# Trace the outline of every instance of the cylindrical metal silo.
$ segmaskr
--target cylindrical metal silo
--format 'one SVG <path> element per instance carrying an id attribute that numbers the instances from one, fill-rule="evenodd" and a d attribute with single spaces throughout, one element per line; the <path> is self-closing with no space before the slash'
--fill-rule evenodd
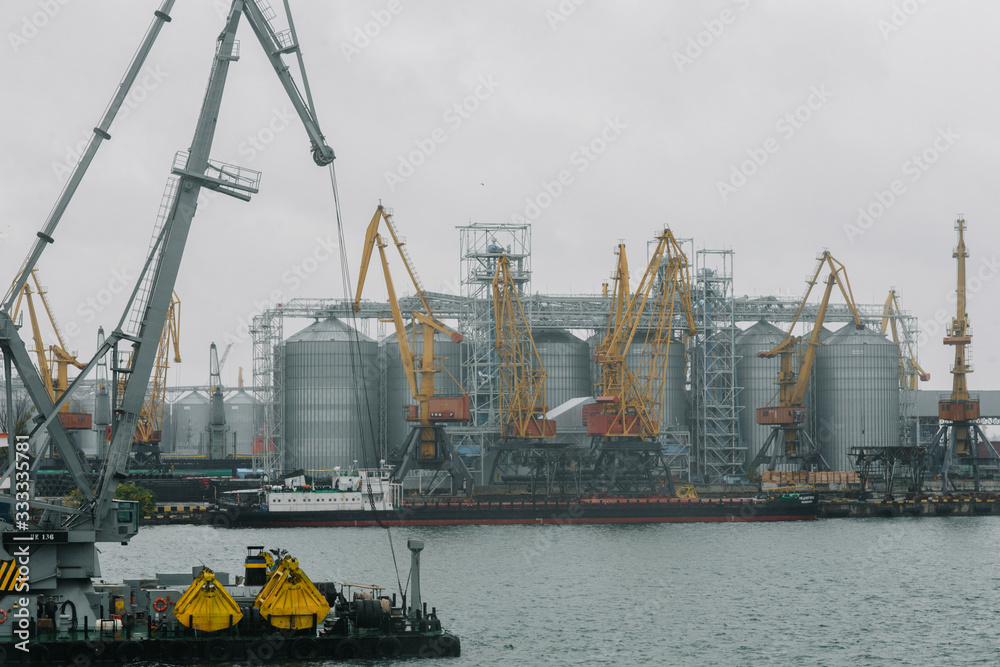
<path id="1" fill-rule="evenodd" d="M 284 441 L 285 465 L 286 469 L 330 470 L 336 466 L 349 466 L 356 460 L 374 465 L 374 429 L 378 416 L 377 343 L 336 318 L 329 318 L 313 324 L 287 339 L 281 346 L 281 365 L 283 376 L 281 388 L 284 411 Z"/>
<path id="2" fill-rule="evenodd" d="M 404 406 L 415 404 L 404 369 L 397 337 L 393 334 L 384 338 L 386 370 L 386 445 L 389 452 L 399 449 L 403 445 L 415 422 L 408 422 L 404 417 Z M 462 360 L 463 343 L 456 343 L 442 333 L 436 332 L 434 338 L 434 352 L 439 367 L 445 370 L 435 375 L 435 394 L 440 395 L 458 395 L 463 393 Z M 419 358 L 423 351 L 423 336 L 418 334 L 415 343 L 411 333 L 411 328 L 407 326 L 407 335 L 415 355 Z M 419 387 L 419 375 L 417 381 Z"/>
<path id="3" fill-rule="evenodd" d="M 565 330 L 538 330 L 532 334 L 542 365 L 546 372 L 545 389 L 546 403 L 550 410 L 574 398 L 591 396 L 593 392 L 591 377 L 591 352 L 587 343 Z"/>
<path id="4" fill-rule="evenodd" d="M 179 454 L 192 456 L 204 453 L 204 445 L 210 412 L 209 398 L 197 392 L 191 392 L 171 404 L 170 414 L 174 446 L 173 451 Z"/>
<path id="5" fill-rule="evenodd" d="M 248 457 L 252 455 L 252 444 L 255 436 L 254 425 L 254 412 L 255 402 L 251 395 L 242 390 L 240 390 L 226 398 L 225 405 L 226 424 L 229 428 L 228 437 L 228 450 L 231 454 L 234 450 L 237 457 L 242 456 Z"/>
<path id="6" fill-rule="evenodd" d="M 742 444 L 746 447 L 745 464 L 751 462 L 771 434 L 771 426 L 756 424 L 756 409 L 770 405 L 777 405 L 778 381 L 780 359 L 776 357 L 771 358 L 757 357 L 758 352 L 771 350 L 785 339 L 786 334 L 774 325 L 761 320 L 737 336 L 735 343 L 737 400 L 740 405 L 739 421 Z"/>
<path id="7" fill-rule="evenodd" d="M 831 334 L 817 352 L 815 364 L 817 422 L 815 440 L 825 459 L 833 470 L 851 470 L 848 448 L 859 446 L 893 446 L 899 443 L 899 351 L 897 345 L 870 329 L 857 329 L 851 324 Z"/>

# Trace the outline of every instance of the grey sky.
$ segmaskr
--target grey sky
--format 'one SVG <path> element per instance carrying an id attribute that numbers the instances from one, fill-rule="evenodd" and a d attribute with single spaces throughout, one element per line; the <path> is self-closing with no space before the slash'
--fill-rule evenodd
<path id="1" fill-rule="evenodd" d="M 1000 367 L 989 333 L 999 320 L 997 237 L 991 165 L 998 147 L 997 42 L 993 33 L 1000 10 L 993 2 L 844 1 L 544 2 L 292 2 L 292 6 L 322 127 L 335 150 L 352 273 L 356 278 L 363 231 L 379 199 L 391 208 L 424 283 L 429 289 L 458 292 L 458 225 L 533 217 L 533 291 L 556 293 L 597 292 L 613 268 L 615 243 L 624 238 L 638 267 L 647 242 L 664 223 L 700 247 L 734 249 L 736 294 L 801 294 L 818 252 L 826 247 L 847 266 L 858 302 L 881 303 L 892 286 L 925 329 L 920 358 L 936 390 L 950 387 L 949 358 L 936 315 L 952 317 L 954 218 L 963 212 L 967 220 L 976 372 L 970 387 L 989 389 Z M 251 345 L 239 326 L 276 292 L 281 298 L 342 296 L 339 261 L 326 247 L 337 234 L 327 173 L 312 164 L 303 130 L 247 26 L 243 25 L 241 60 L 231 70 L 213 156 L 264 172 L 261 192 L 248 204 L 218 196 L 198 210 L 177 287 L 183 303 L 182 366 L 171 382 L 206 383 L 208 343 L 237 338 L 223 380 L 231 384 L 241 364 L 249 380 Z M 56 313 L 83 357 L 93 350 L 97 324 L 114 325 L 126 301 L 118 275 L 134 279 L 143 259 L 173 155 L 188 146 L 227 3 L 178 0 L 128 108 L 97 158 L 39 267 Z M 0 207 L 0 239 L 9 281 L 57 196 L 74 148 L 98 121 L 159 2 L 9 0 L 0 7 L 0 89 L 4 91 Z M 372 299 L 385 295 L 377 274 L 365 293 Z"/>

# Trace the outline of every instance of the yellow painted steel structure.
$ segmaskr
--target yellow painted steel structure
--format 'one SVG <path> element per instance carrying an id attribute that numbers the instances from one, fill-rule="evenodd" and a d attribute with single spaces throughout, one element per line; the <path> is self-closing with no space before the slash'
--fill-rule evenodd
<path id="1" fill-rule="evenodd" d="M 436 319 L 407 253 L 404 248 L 406 242 L 398 236 L 391 214 L 380 203 L 367 228 L 356 294 L 352 306 L 356 313 L 360 308 L 360 302 L 373 249 L 377 247 L 380 255 L 392 318 L 404 371 L 413 397 L 417 403 L 417 420 L 420 425 L 430 427 L 433 423 L 431 404 L 436 392 L 435 375 L 441 370 L 436 362 L 434 354 L 434 331 L 448 335 L 454 343 L 462 342 L 463 336 Z M 411 311 L 412 344 L 408 337 L 392 279 L 385 251 L 387 245 L 378 232 L 379 225 L 384 220 L 393 242 L 398 251 L 425 312 Z M 425 428 L 421 430 L 420 447 L 421 459 L 436 459 L 438 446 L 435 429 Z M 422 351 L 419 358 L 413 353 L 419 329 L 422 342 Z"/>
<path id="2" fill-rule="evenodd" d="M 605 336 L 596 348 L 595 358 L 600 370 L 600 395 L 596 398 L 609 426 L 601 435 L 608 438 L 637 437 L 643 439 L 655 438 L 660 432 L 660 413 L 664 396 L 666 372 L 675 306 L 679 304 L 686 322 L 688 335 L 697 335 L 692 308 L 690 272 L 687 257 L 669 229 L 664 229 L 656 238 L 657 244 L 634 294 L 630 290 L 628 263 L 624 244 L 619 244 L 616 252 L 618 260 L 613 278 L 612 302 Z M 626 355 L 638 331 L 654 284 L 657 288 L 648 323 L 638 370 L 630 369 L 626 363 Z"/>
<path id="3" fill-rule="evenodd" d="M 546 419 L 545 390 L 546 373 L 533 338 L 510 268 L 509 257 L 502 253 L 498 258 L 492 285 L 496 339 L 495 347 L 499 363 L 501 433 L 508 438 L 530 439 L 556 436 L 555 423 Z"/>
<path id="4" fill-rule="evenodd" d="M 46 297 L 46 291 L 39 282 L 36 268 L 30 272 L 29 278 L 25 280 L 10 311 L 10 318 L 16 322 L 23 303 L 28 312 L 38 368 L 47 393 L 53 403 L 60 398 L 68 386 L 68 369 L 70 365 L 80 369 L 86 366 L 67 351 L 60 331 Z M 38 296 L 56 340 L 55 344 L 46 346 L 43 340 L 39 318 L 35 308 L 33 293 Z M 68 403 L 61 408 L 60 413 L 70 412 Z"/>
<path id="5" fill-rule="evenodd" d="M 881 322 L 881 333 L 884 335 L 891 330 L 892 339 L 900 349 L 900 388 L 906 390 L 918 390 L 918 381 L 930 381 L 930 374 L 923 370 L 918 363 L 912 340 L 904 336 L 900 336 L 897 320 L 898 316 L 902 314 L 897 293 L 891 288 L 883 307 L 883 316 Z"/>
<path id="6" fill-rule="evenodd" d="M 205 567 L 176 603 L 172 611 L 180 624 L 191 629 L 207 632 L 213 632 L 233 627 L 242 619 L 243 615 L 238 605 L 222 585 L 218 585 L 213 571 Z"/>
<path id="7" fill-rule="evenodd" d="M 254 607 L 258 608 L 263 618 L 267 619 L 272 626 L 288 630 L 297 630 L 311 628 L 321 623 L 330 609 L 326 600 L 299 566 L 297 559 L 286 554 L 276 565 L 270 575 L 267 582 L 255 598 Z"/>
<path id="8" fill-rule="evenodd" d="M 828 250 L 819 255 L 817 267 L 807 282 L 808 287 L 784 340 L 771 350 L 758 353 L 759 357 L 771 358 L 778 356 L 780 360 L 778 384 L 779 407 L 783 409 L 777 412 L 764 408 L 758 409 L 758 423 L 792 427 L 804 421 L 804 410 L 803 403 L 811 371 L 820 342 L 820 336 L 834 285 L 838 286 L 848 306 L 857 329 L 863 328 L 856 306 L 845 266 L 833 257 Z M 793 365 L 795 355 L 800 354 L 801 337 L 792 335 L 813 288 L 825 266 L 830 270 L 825 290 L 805 352 L 801 354 L 797 377 Z M 792 455 L 796 454 L 796 429 L 784 428 L 785 454 Z M 760 420 L 762 414 L 778 414 L 777 419 Z M 803 417 L 792 417 L 796 413 L 801 413 Z"/>

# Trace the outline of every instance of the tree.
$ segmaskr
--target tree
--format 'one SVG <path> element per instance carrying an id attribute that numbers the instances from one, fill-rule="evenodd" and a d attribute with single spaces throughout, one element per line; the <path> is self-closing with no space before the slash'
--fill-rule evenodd
<path id="1" fill-rule="evenodd" d="M 14 419 L 13 436 L 24 436 L 28 435 L 28 423 L 34 411 L 34 407 L 31 402 L 26 392 L 13 392 Z M 8 426 L 8 412 L 6 402 L 3 396 L 3 392 L 0 392 L 0 432 L 4 432 L 9 433 Z"/>
<path id="2" fill-rule="evenodd" d="M 119 485 L 115 494 L 115 499 L 139 501 L 140 516 L 146 516 L 155 514 L 157 509 L 156 497 L 152 490 L 131 482 L 127 482 Z"/>

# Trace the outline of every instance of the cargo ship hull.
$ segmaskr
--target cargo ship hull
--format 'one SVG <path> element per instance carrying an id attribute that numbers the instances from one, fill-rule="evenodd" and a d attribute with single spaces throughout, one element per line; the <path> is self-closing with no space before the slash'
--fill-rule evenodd
<path id="1" fill-rule="evenodd" d="M 369 510 L 267 511 L 256 508 L 218 505 L 212 509 L 212 524 L 222 527 L 287 527 L 304 526 L 355 527 L 385 525 L 395 526 L 597 524 L 786 521 L 811 520 L 817 518 L 818 508 L 815 493 L 798 497 L 775 499 L 738 498 L 728 499 L 690 499 L 659 497 L 643 498 L 582 498 L 569 501 L 492 501 L 458 500 L 434 502 L 406 502 L 398 508 L 373 513 Z"/>

